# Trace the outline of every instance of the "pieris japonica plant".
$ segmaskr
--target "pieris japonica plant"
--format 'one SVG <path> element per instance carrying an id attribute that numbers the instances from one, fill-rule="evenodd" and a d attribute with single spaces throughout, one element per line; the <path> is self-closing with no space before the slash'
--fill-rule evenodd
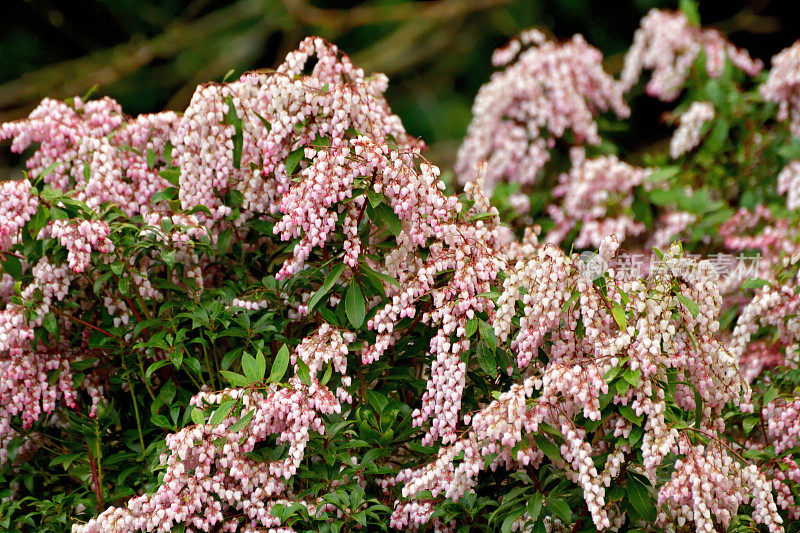
<path id="1" fill-rule="evenodd" d="M 129 117 L 112 98 L 45 100 L 25 119 L 0 126 L 0 137 L 27 158 L 25 176 L 0 186 L 0 529 L 84 532 L 429 530 L 444 531 L 797 531 L 800 518 L 800 317 L 800 42 L 764 65 L 699 23 L 688 2 L 681 12 L 651 11 L 642 22 L 618 78 L 603 70 L 601 53 L 579 36 L 558 43 L 531 29 L 494 54 L 497 71 L 476 97 L 471 124 L 451 175 L 424 158 L 424 142 L 409 136 L 383 96 L 388 79 L 359 69 L 331 43 L 309 37 L 274 70 L 250 72 L 233 81 L 200 85 L 185 111 Z M 660 99 L 673 135 L 652 145 L 627 145 L 621 132 L 643 98 Z"/>

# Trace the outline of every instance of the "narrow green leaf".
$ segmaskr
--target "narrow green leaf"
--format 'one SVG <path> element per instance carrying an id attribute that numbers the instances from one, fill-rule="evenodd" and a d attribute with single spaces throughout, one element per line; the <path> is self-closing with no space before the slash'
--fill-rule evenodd
<path id="1" fill-rule="evenodd" d="M 767 285 L 772 285 L 768 281 L 758 278 L 753 278 L 745 280 L 741 285 L 741 288 L 745 289 L 749 289 L 751 288 L 755 289 L 760 288 Z"/>
<path id="2" fill-rule="evenodd" d="M 488 344 L 491 348 L 495 348 L 497 345 L 497 338 L 493 328 L 483 320 L 479 320 L 478 324 L 480 332 L 481 339 Z"/>
<path id="3" fill-rule="evenodd" d="M 249 424 L 252 419 L 254 415 L 255 409 L 251 409 L 243 416 L 239 420 L 233 424 L 228 428 L 229 431 L 234 433 L 242 430 Z"/>
<path id="4" fill-rule="evenodd" d="M 218 238 L 217 247 L 217 251 L 218 255 L 222 255 L 226 254 L 229 248 L 230 243 L 232 239 L 233 233 L 231 229 L 227 229 L 220 234 Z"/>
<path id="5" fill-rule="evenodd" d="M 540 514 L 543 502 L 543 494 L 536 492 L 529 500 L 527 506 L 527 510 L 529 517 L 530 521 L 536 522 Z"/>
<path id="6" fill-rule="evenodd" d="M 169 364 L 170 360 L 165 359 L 154 362 L 149 366 L 145 374 L 146 379 L 150 379 L 151 375 L 157 370 Z"/>
<path id="7" fill-rule="evenodd" d="M 695 410 L 694 421 L 694 425 L 696 429 L 699 429 L 701 425 L 702 419 L 703 405 L 703 401 L 701 396 L 699 390 L 695 389 L 694 392 L 694 398 L 696 406 Z"/>
<path id="8" fill-rule="evenodd" d="M 474 318 L 467 321 L 465 328 L 465 338 L 470 338 L 477 331 L 478 327 L 478 318 Z"/>
<path id="9" fill-rule="evenodd" d="M 755 426 L 759 423 L 759 419 L 756 417 L 749 417 L 743 421 L 743 428 L 746 435 L 750 433 Z"/>
<path id="10" fill-rule="evenodd" d="M 49 313 L 43 317 L 42 324 L 46 331 L 54 335 L 58 332 L 58 325 L 56 317 L 54 313 Z"/>
<path id="11" fill-rule="evenodd" d="M 400 287 L 399 281 L 392 277 L 374 270 L 367 265 L 363 263 L 360 266 L 361 271 L 366 274 L 374 276 L 385 282 L 395 286 Z"/>
<path id="12" fill-rule="evenodd" d="M 221 374 L 230 382 L 232 386 L 237 387 L 242 387 L 246 386 L 250 383 L 246 377 L 234 372 L 229 371 L 225 370 L 220 370 Z"/>
<path id="13" fill-rule="evenodd" d="M 191 419 L 195 425 L 201 425 L 205 424 L 205 417 L 202 411 L 196 407 L 193 407 L 190 413 Z"/>
<path id="14" fill-rule="evenodd" d="M 227 418 L 230 413 L 235 405 L 236 401 L 232 399 L 224 400 L 220 405 L 214 412 L 211 416 L 209 423 L 212 427 L 213 426 L 217 425 Z"/>
<path id="15" fill-rule="evenodd" d="M 256 367 L 257 373 L 257 381 L 262 381 L 266 374 L 266 361 L 262 351 L 258 350 L 256 354 L 256 358 L 255 358 L 257 369 Z"/>
<path id="16" fill-rule="evenodd" d="M 3 263 L 3 268 L 12 278 L 16 280 L 20 280 L 22 273 L 22 268 L 20 260 L 16 256 L 9 254 L 5 254 L 5 260 Z"/>
<path id="17" fill-rule="evenodd" d="M 538 448 L 553 461 L 561 461 L 562 457 L 558 446 L 553 443 L 548 439 L 541 435 L 533 435 L 533 438 Z"/>
<path id="18" fill-rule="evenodd" d="M 301 382 L 306 385 L 310 385 L 311 382 L 309 369 L 305 362 L 298 358 L 297 361 L 297 375 Z"/>
<path id="19" fill-rule="evenodd" d="M 287 346 L 284 344 L 279 350 L 274 359 L 270 372 L 269 381 L 273 383 L 278 382 L 282 379 L 288 367 L 290 360 L 290 355 Z"/>
<path id="20" fill-rule="evenodd" d="M 255 358 L 247 353 L 243 353 L 242 358 L 242 368 L 246 377 L 247 377 L 250 383 L 255 382 L 260 380 L 259 372 L 259 368 Z"/>
<path id="21" fill-rule="evenodd" d="M 397 237 L 402 229 L 402 224 L 399 218 L 391 207 L 384 203 L 382 203 L 373 209 L 378 221 L 384 223 L 389 231 Z"/>
<path id="22" fill-rule="evenodd" d="M 612 309 L 612 315 L 621 331 L 625 331 L 627 327 L 627 317 L 624 309 L 615 303 Z"/>
<path id="23" fill-rule="evenodd" d="M 311 313 L 320 300 L 327 294 L 339 278 L 344 270 L 345 266 L 344 263 L 339 263 L 332 267 L 330 272 L 326 277 L 321 287 L 310 299 L 308 305 L 309 313 Z"/>
<path id="24" fill-rule="evenodd" d="M 570 507 L 564 500 L 556 498 L 548 498 L 546 501 L 546 506 L 549 511 L 560 519 L 566 526 L 572 522 L 572 513 Z"/>
<path id="25" fill-rule="evenodd" d="M 482 370 L 494 378 L 497 374 L 498 370 L 494 352 L 494 349 L 482 342 L 478 344 L 477 353 L 477 359 Z"/>
<path id="26" fill-rule="evenodd" d="M 656 516 L 656 508 L 650 496 L 647 487 L 641 481 L 629 474 L 627 477 L 627 483 L 626 492 L 629 500 L 636 513 L 644 519 L 648 521 L 654 520 Z"/>
<path id="27" fill-rule="evenodd" d="M 352 326 L 357 329 L 362 326 L 365 316 L 365 303 L 363 295 L 359 286 L 355 281 L 352 281 L 347 291 L 345 299 L 345 308 L 348 319 Z"/>
<path id="28" fill-rule="evenodd" d="M 159 176 L 160 176 L 169 182 L 176 187 L 179 187 L 180 170 L 176 168 L 172 168 L 170 169 L 166 169 L 159 172 Z"/>
<path id="29" fill-rule="evenodd" d="M 303 158 L 305 149 L 303 148 L 299 148 L 288 155 L 285 162 L 286 172 L 288 176 L 291 176 L 294 172 L 302 158 Z"/>
<path id="30" fill-rule="evenodd" d="M 700 310 L 699 305 L 692 300 L 682 294 L 677 294 L 676 297 L 681 304 L 683 304 L 692 315 L 694 318 L 698 315 Z"/>

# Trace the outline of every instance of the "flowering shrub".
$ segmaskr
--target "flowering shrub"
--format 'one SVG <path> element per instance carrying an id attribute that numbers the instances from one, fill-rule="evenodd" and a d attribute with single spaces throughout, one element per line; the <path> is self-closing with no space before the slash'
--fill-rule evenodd
<path id="1" fill-rule="evenodd" d="M 366 74 L 328 42 L 309 37 L 275 71 L 246 73 L 234 82 L 199 86 L 186 112 L 127 117 L 112 99 L 45 101 L 26 119 L 0 126 L 0 136 L 28 158 L 25 178 L 0 184 L 0 524 L 7 530 L 138 531 L 440 530 L 563 531 L 622 530 L 797 530 L 800 513 L 799 417 L 800 197 L 800 42 L 776 57 L 769 72 L 715 31 L 701 29 L 692 13 L 653 11 L 641 22 L 619 81 L 602 69 L 602 55 L 579 36 L 558 44 L 532 29 L 495 54 L 496 73 L 475 100 L 474 117 L 456 163 L 454 183 L 423 156 L 424 143 L 409 136 L 383 97 L 386 77 Z M 642 148 L 614 141 L 638 99 L 650 96 L 676 104 L 664 117 L 677 127 L 671 140 Z"/>

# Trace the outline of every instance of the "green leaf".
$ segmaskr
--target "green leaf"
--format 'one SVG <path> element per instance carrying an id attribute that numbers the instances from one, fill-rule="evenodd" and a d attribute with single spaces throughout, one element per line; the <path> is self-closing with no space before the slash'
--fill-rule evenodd
<path id="1" fill-rule="evenodd" d="M 257 369 L 258 381 L 262 381 L 264 379 L 266 372 L 266 363 L 265 358 L 262 351 L 258 350 L 256 354 L 256 358 L 255 358 Z"/>
<path id="2" fill-rule="evenodd" d="M 619 374 L 622 370 L 620 366 L 616 366 L 609 369 L 605 375 L 604 380 L 609 383 L 615 379 Z"/>
<path id="3" fill-rule="evenodd" d="M 169 364 L 170 360 L 165 359 L 154 362 L 149 366 L 145 374 L 146 379 L 150 379 L 151 375 L 157 370 Z"/>
<path id="4" fill-rule="evenodd" d="M 339 263 L 332 267 L 330 272 L 326 277 L 321 287 L 310 299 L 308 304 L 309 314 L 317 304 L 330 290 L 338 280 L 345 268 L 344 263 Z"/>
<path id="5" fill-rule="evenodd" d="M 648 181 L 653 182 L 665 181 L 677 176 L 680 171 L 680 166 L 666 166 L 657 169 L 652 172 L 648 177 Z"/>
<path id="6" fill-rule="evenodd" d="M 568 504 L 563 500 L 556 498 L 547 498 L 546 505 L 547 509 L 553 514 L 557 516 L 566 526 L 572 522 L 572 513 Z"/>
<path id="7" fill-rule="evenodd" d="M 536 522 L 540 514 L 543 502 L 543 494 L 536 492 L 529 500 L 527 506 L 527 510 L 529 517 L 530 521 Z"/>
<path id="8" fill-rule="evenodd" d="M 495 334 L 494 329 L 485 322 L 483 320 L 479 320 L 479 327 L 481 339 L 488 344 L 491 348 L 495 348 L 497 345 L 497 338 Z"/>
<path id="9" fill-rule="evenodd" d="M 146 157 L 147 165 L 149 169 L 153 169 L 155 165 L 155 154 L 151 148 L 148 148 Z"/>
<path id="10" fill-rule="evenodd" d="M 395 286 L 400 287 L 399 281 L 392 277 L 374 270 L 367 265 L 363 263 L 360 266 L 361 271 L 366 274 L 376 277 L 385 282 Z"/>
<path id="11" fill-rule="evenodd" d="M 702 419 L 703 405 L 703 401 L 701 396 L 699 390 L 695 389 L 694 392 L 694 398 L 696 406 L 695 410 L 694 421 L 694 425 L 696 429 L 699 429 L 701 425 Z"/>
<path id="12" fill-rule="evenodd" d="M 700 18 L 697 1 L 693 0 L 679 0 L 679 8 L 681 12 L 685 15 L 690 23 L 695 26 L 700 26 Z"/>
<path id="13" fill-rule="evenodd" d="M 494 349 L 488 346 L 484 343 L 479 343 L 477 350 L 477 356 L 479 364 L 482 370 L 494 378 L 497 374 L 498 370 L 494 352 Z"/>
<path id="14" fill-rule="evenodd" d="M 244 376 L 240 374 L 233 372 L 225 370 L 220 370 L 221 374 L 230 382 L 232 386 L 237 387 L 243 387 L 249 385 L 251 382 Z"/>
<path id="15" fill-rule="evenodd" d="M 231 229 L 227 229 L 220 234 L 218 238 L 217 247 L 217 251 L 218 255 L 223 255 L 227 253 L 230 243 L 232 239 L 233 233 Z"/>
<path id="16" fill-rule="evenodd" d="M 623 406 L 625 405 L 619 407 L 620 413 L 628 420 L 637 425 L 641 425 L 643 421 L 644 417 L 640 415 L 636 415 L 635 410 L 629 406 Z"/>
<path id="17" fill-rule="evenodd" d="M 698 315 L 700 310 L 699 305 L 692 300 L 682 294 L 677 294 L 676 297 L 681 304 L 683 304 L 692 315 L 694 318 Z"/>
<path id="18" fill-rule="evenodd" d="M 236 401 L 232 399 L 227 399 L 229 400 L 224 400 L 211 416 L 209 423 L 212 426 L 218 425 L 220 423 L 228 417 L 236 403 Z"/>
<path id="19" fill-rule="evenodd" d="M 310 385 L 311 382 L 309 369 L 305 362 L 299 358 L 297 360 L 297 375 L 301 382 L 306 385 Z"/>
<path id="20" fill-rule="evenodd" d="M 157 414 L 153 414 L 150 419 L 153 424 L 159 427 L 166 429 L 173 429 L 173 426 L 165 416 Z"/>
<path id="21" fill-rule="evenodd" d="M 773 401 L 778 397 L 779 393 L 778 389 L 775 387 L 770 387 L 764 395 L 762 399 L 762 405 L 765 406 L 769 404 Z"/>
<path id="22" fill-rule="evenodd" d="M 470 338 L 477 331 L 478 327 L 478 318 L 474 318 L 467 321 L 465 328 L 465 338 Z"/>
<path id="23" fill-rule="evenodd" d="M 243 145 L 243 123 L 242 119 L 238 117 L 232 97 L 228 96 L 226 99 L 226 103 L 228 106 L 228 111 L 226 115 L 226 122 L 234 127 L 234 134 L 232 138 L 233 144 L 233 167 L 240 170 Z"/>
<path id="24" fill-rule="evenodd" d="M 619 304 L 615 303 L 612 309 L 612 315 L 621 331 L 625 331 L 627 327 L 627 317 L 625 311 Z"/>
<path id="25" fill-rule="evenodd" d="M 176 187 L 179 187 L 180 169 L 166 169 L 159 172 L 159 176 L 160 176 L 169 182 Z"/>
<path id="26" fill-rule="evenodd" d="M 755 426 L 759 423 L 759 418 L 755 417 L 749 417 L 743 421 L 743 428 L 746 435 L 750 433 Z"/>
<path id="27" fill-rule="evenodd" d="M 653 521 L 656 516 L 656 509 L 654 504 L 650 497 L 649 491 L 645 485 L 635 477 L 629 474 L 627 477 L 627 485 L 626 490 L 628 499 L 636 513 L 644 519 L 648 521 Z"/>
<path id="28" fill-rule="evenodd" d="M 255 358 L 247 353 L 243 353 L 242 358 L 242 368 L 245 375 L 251 383 L 259 381 L 263 378 L 263 374 L 259 375 L 259 366 Z"/>
<path id="29" fill-rule="evenodd" d="M 363 295 L 359 286 L 355 281 L 352 281 L 347 291 L 345 299 L 345 308 L 348 319 L 352 326 L 357 329 L 362 326 L 365 316 L 365 303 Z"/>
<path id="30" fill-rule="evenodd" d="M 234 433 L 240 431 L 246 427 L 250 422 L 254 416 L 255 409 L 251 409 L 251 410 L 228 428 L 229 431 Z"/>
<path id="31" fill-rule="evenodd" d="M 299 148 L 288 155 L 285 162 L 286 172 L 288 176 L 291 176 L 294 172 L 302 158 L 303 158 L 305 149 L 303 148 Z"/>
<path id="32" fill-rule="evenodd" d="M 54 313 L 49 313 L 43 317 L 42 324 L 46 331 L 54 335 L 58 332 L 58 325 L 57 320 Z"/>
<path id="33" fill-rule="evenodd" d="M 384 223 L 389 231 L 397 237 L 402 229 L 402 224 L 399 218 L 393 210 L 386 203 L 381 203 L 372 211 L 376 214 L 377 221 Z"/>
<path id="34" fill-rule="evenodd" d="M 767 285 L 772 286 L 769 282 L 763 279 L 757 278 L 746 279 L 741 285 L 741 288 L 746 289 L 755 289 L 760 288 Z"/>
<path id="35" fill-rule="evenodd" d="M 541 435 L 533 435 L 533 438 L 538 448 L 553 461 L 561 461 L 562 457 L 560 453 L 559 447 L 553 443 L 545 437 Z"/>
<path id="36" fill-rule="evenodd" d="M 623 377 L 630 385 L 635 387 L 638 386 L 639 380 L 641 373 L 641 369 L 634 370 L 628 369 L 624 372 Z"/>
<path id="37" fill-rule="evenodd" d="M 205 417 L 202 411 L 196 407 L 193 407 L 190 413 L 191 419 L 195 425 L 201 425 L 205 424 Z"/>
<path id="38" fill-rule="evenodd" d="M 20 280 L 22 273 L 22 268 L 20 260 L 16 256 L 9 254 L 5 254 L 5 260 L 3 263 L 3 267 L 6 272 L 15 280 Z"/>
<path id="39" fill-rule="evenodd" d="M 278 382 L 282 379 L 288 367 L 290 360 L 290 355 L 287 346 L 284 344 L 279 350 L 274 359 L 270 372 L 269 381 L 273 383 Z"/>

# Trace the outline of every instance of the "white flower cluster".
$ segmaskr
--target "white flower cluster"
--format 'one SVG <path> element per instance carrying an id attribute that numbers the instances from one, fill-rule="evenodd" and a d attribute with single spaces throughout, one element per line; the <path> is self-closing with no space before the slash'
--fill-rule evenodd
<path id="1" fill-rule="evenodd" d="M 533 32 L 524 35 L 494 57 L 498 65 L 506 64 L 525 45 L 533 45 L 520 53 L 514 63 L 495 73 L 489 82 L 480 89 L 473 106 L 473 118 L 464 141 L 459 150 L 455 170 L 462 184 L 471 179 L 477 163 L 487 161 L 486 187 L 489 192 L 502 179 L 523 184 L 533 184 L 540 171 L 550 158 L 549 150 L 555 146 L 555 140 L 564 136 L 570 130 L 577 144 L 600 144 L 594 116 L 612 109 L 618 117 L 627 117 L 630 111 L 623 100 L 621 86 L 602 68 L 602 54 L 577 35 L 563 45 L 545 41 L 541 33 Z"/>
<path id="2" fill-rule="evenodd" d="M 670 141 L 670 155 L 674 159 L 698 146 L 702 138 L 702 129 L 704 124 L 714 119 L 715 113 L 713 104 L 710 102 L 692 102 L 688 109 L 680 115 L 679 122 L 679 126 Z"/>

